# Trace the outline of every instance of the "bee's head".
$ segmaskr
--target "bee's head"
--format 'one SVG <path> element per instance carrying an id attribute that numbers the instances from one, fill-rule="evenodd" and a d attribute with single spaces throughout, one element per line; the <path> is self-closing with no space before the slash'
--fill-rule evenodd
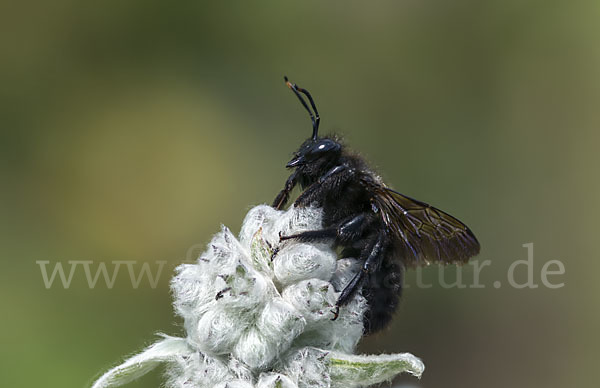
<path id="1" fill-rule="evenodd" d="M 290 82 L 287 77 L 284 77 L 287 86 L 293 91 L 309 114 L 313 125 L 313 132 L 312 137 L 306 140 L 300 147 L 291 161 L 287 163 L 286 168 L 294 168 L 298 167 L 311 170 L 326 166 L 330 164 L 340 156 L 342 147 L 340 143 L 332 138 L 318 138 L 318 130 L 320 122 L 320 118 L 316 106 L 312 97 L 308 91 Z M 313 110 L 312 112 L 308 105 L 300 93 L 304 94 L 308 99 Z"/>
<path id="2" fill-rule="evenodd" d="M 294 158 L 285 166 L 288 168 L 292 168 L 314 163 L 325 164 L 338 158 L 341 153 L 341 144 L 333 139 L 327 138 L 317 138 L 315 141 L 313 138 L 306 140 L 295 154 Z"/>

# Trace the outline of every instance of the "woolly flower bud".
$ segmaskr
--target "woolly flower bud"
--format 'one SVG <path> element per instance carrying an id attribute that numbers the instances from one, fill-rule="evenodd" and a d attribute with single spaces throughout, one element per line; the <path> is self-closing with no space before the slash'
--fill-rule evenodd
<path id="1" fill-rule="evenodd" d="M 279 284 L 284 286 L 292 284 L 305 279 L 320 279 L 326 281 L 331 280 L 333 272 L 335 273 L 337 257 L 334 252 L 321 245 L 315 245 L 299 243 L 291 245 L 284 246 L 279 252 L 273 266 L 274 275 Z"/>
<path id="2" fill-rule="evenodd" d="M 260 376 L 258 381 L 255 388 L 297 388 L 297 385 L 288 377 L 284 375 L 277 373 L 272 373 L 270 374 L 264 374 Z"/>
<path id="3" fill-rule="evenodd" d="M 409 354 L 382 356 L 350 356 L 363 333 L 363 316 L 368 306 L 359 291 L 348 304 L 342 307 L 336 320 L 333 311 L 340 293 L 360 269 L 358 261 L 352 258 L 339 259 L 329 244 L 321 243 L 302 243 L 291 239 L 281 243 L 279 236 L 297 234 L 304 231 L 322 229 L 320 209 L 306 208 L 281 211 L 262 205 L 251 209 L 245 219 L 238 239 L 225 227 L 215 235 L 195 264 L 182 264 L 177 269 L 171 285 L 176 313 L 183 317 L 187 338 L 167 337 L 104 375 L 93 386 L 97 388 L 121 385 L 145 373 L 161 362 L 167 363 L 168 388 L 254 387 L 265 388 L 341 387 L 364 386 L 391 379 L 396 373 L 407 372 L 420 376 L 424 368 L 420 360 Z"/>

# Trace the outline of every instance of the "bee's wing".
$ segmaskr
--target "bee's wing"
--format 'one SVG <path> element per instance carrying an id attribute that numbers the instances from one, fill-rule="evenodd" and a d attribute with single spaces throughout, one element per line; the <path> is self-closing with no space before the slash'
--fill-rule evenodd
<path id="1" fill-rule="evenodd" d="M 410 266 L 426 265 L 433 262 L 450 263 L 463 263 L 479 253 L 480 246 L 476 238 L 470 229 L 460 221 L 448 214 L 430 205 L 403 195 L 382 185 L 371 185 L 374 206 L 381 216 L 383 221 L 399 247 L 403 250 L 402 259 L 405 265 Z"/>

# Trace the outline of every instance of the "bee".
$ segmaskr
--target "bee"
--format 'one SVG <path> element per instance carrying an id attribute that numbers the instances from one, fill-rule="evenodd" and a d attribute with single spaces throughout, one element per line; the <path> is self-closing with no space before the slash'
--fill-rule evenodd
<path id="1" fill-rule="evenodd" d="M 303 190 L 293 204 L 297 207 L 317 206 L 323 210 L 323 229 L 279 237 L 281 241 L 290 240 L 309 242 L 330 241 L 341 250 L 341 258 L 358 258 L 361 268 L 340 293 L 331 319 L 336 320 L 341 309 L 360 289 L 367 301 L 368 309 L 364 317 L 364 334 L 376 333 L 388 325 L 399 303 L 405 268 L 421 266 L 436 263 L 447 264 L 451 263 L 462 264 L 480 252 L 480 246 L 473 232 L 458 219 L 428 204 L 404 195 L 388 187 L 374 170 L 370 169 L 365 160 L 345 147 L 336 136 L 318 136 L 320 117 L 313 98 L 307 90 L 297 86 L 284 77 L 285 82 L 308 112 L 312 123 L 312 136 L 303 143 L 285 167 L 293 171 L 271 206 L 281 210 L 286 204 L 294 187 L 299 184 Z"/>

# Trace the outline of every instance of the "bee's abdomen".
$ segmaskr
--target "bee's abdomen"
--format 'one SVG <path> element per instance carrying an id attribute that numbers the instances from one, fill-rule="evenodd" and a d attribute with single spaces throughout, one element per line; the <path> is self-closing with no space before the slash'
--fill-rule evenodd
<path id="1" fill-rule="evenodd" d="M 372 334 L 385 328 L 390 322 L 399 303 L 402 289 L 403 277 L 403 268 L 401 263 L 393 259 L 392 253 L 388 251 L 383 259 L 379 269 L 369 274 L 363 286 L 363 295 L 367 300 L 368 306 L 368 310 L 364 318 L 364 328 L 365 334 Z"/>

